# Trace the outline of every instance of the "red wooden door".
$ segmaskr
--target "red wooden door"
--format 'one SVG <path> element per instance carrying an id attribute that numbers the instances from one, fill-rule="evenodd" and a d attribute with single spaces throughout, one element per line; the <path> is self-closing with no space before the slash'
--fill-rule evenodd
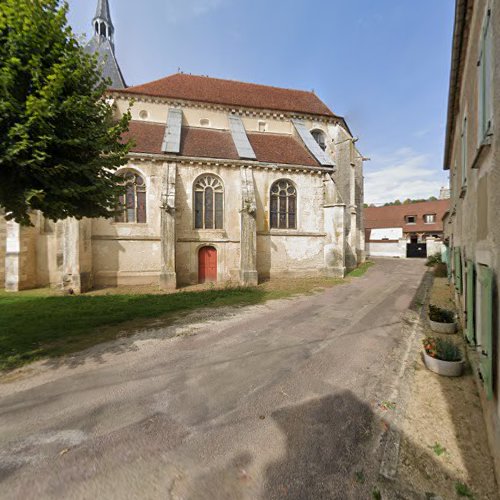
<path id="1" fill-rule="evenodd" d="M 217 250 L 213 247 L 202 247 L 199 251 L 199 283 L 212 282 L 217 281 Z"/>

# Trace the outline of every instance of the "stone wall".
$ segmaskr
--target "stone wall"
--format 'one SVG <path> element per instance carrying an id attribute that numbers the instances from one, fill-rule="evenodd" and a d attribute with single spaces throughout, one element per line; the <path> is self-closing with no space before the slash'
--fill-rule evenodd
<path id="1" fill-rule="evenodd" d="M 163 162 L 130 162 L 127 166 L 119 171 L 131 170 L 141 175 L 146 182 L 147 196 L 146 206 L 147 220 L 145 224 L 132 224 L 115 222 L 111 219 L 95 219 L 91 221 L 91 226 L 83 229 L 81 245 L 86 245 L 90 253 L 83 248 L 87 260 L 82 262 L 84 272 L 91 270 L 94 284 L 98 286 L 137 285 L 157 284 L 159 280 L 161 264 L 161 235 L 160 224 L 161 186 L 164 167 Z"/>

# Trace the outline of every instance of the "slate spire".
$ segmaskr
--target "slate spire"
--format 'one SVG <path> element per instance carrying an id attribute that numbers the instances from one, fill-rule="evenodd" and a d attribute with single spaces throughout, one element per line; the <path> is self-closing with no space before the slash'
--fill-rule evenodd
<path id="1" fill-rule="evenodd" d="M 114 30 L 114 26 L 111 19 L 110 9 L 108 0 L 98 0 L 96 11 L 96 13 L 92 21 L 94 29 L 96 35 L 108 39 L 113 45 Z"/>
<path id="2" fill-rule="evenodd" d="M 116 89 L 126 88 L 125 82 L 115 55 L 114 36 L 114 26 L 111 19 L 109 1 L 107 0 L 98 0 L 97 5 L 96 13 L 92 21 L 94 32 L 93 36 L 84 48 L 88 53 L 97 54 L 100 67 L 104 78 L 110 79 L 112 88 L 118 88 Z"/>

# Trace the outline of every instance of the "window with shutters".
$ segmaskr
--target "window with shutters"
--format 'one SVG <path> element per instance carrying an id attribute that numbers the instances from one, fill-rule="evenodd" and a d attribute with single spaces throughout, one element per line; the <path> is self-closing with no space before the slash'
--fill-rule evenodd
<path id="1" fill-rule="evenodd" d="M 224 203 L 224 190 L 222 182 L 219 178 L 213 175 L 203 175 L 194 182 L 194 225 L 196 229 L 223 229 Z"/>
<path id="2" fill-rule="evenodd" d="M 128 171 L 118 175 L 123 178 L 123 183 L 125 187 L 125 193 L 119 197 L 119 208 L 120 212 L 116 215 L 115 220 L 117 222 L 128 223 L 146 223 L 147 219 L 146 214 L 146 186 L 145 181 L 142 176 L 132 171 Z"/>
<path id="3" fill-rule="evenodd" d="M 484 265 L 477 265 L 477 278 L 479 297 L 478 303 L 477 326 L 477 337 L 478 349 L 480 353 L 480 371 L 484 386 L 487 399 L 493 399 L 493 379 L 494 375 L 493 370 L 493 319 L 494 311 L 493 306 L 494 302 L 493 291 L 493 281 L 494 277 L 492 269 Z"/>
<path id="4" fill-rule="evenodd" d="M 474 261 L 468 260 L 466 266 L 466 337 L 470 344 L 475 344 L 475 313 L 474 315 L 475 307 L 475 266 Z"/>
<path id="5" fill-rule="evenodd" d="M 454 282 L 456 290 L 462 295 L 462 265 L 461 250 L 459 247 L 455 247 L 453 251 L 454 251 Z"/>
<path id="6" fill-rule="evenodd" d="M 297 204 L 297 192 L 295 187 L 291 181 L 284 179 L 277 181 L 272 185 L 270 193 L 270 227 L 273 229 L 297 229 L 297 216 L 296 212 Z"/>
<path id="7" fill-rule="evenodd" d="M 486 14 L 481 33 L 480 46 L 478 65 L 478 135 L 479 143 L 482 143 L 490 133 L 492 122 L 493 110 L 492 101 L 492 40 L 491 17 L 491 9 L 488 9 Z"/>

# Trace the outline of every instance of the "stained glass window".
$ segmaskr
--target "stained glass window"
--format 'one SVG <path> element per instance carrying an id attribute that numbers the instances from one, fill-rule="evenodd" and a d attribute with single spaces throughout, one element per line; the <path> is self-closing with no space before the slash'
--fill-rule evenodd
<path id="1" fill-rule="evenodd" d="M 197 179 L 194 186 L 195 229 L 223 229 L 223 200 L 224 194 L 222 182 L 216 177 L 212 175 L 204 175 Z"/>
<path id="2" fill-rule="evenodd" d="M 120 212 L 115 218 L 115 222 L 136 223 L 146 223 L 146 187 L 144 179 L 139 175 L 129 171 L 122 175 L 125 187 L 125 193 L 119 197 L 119 202 Z"/>
<path id="3" fill-rule="evenodd" d="M 289 180 L 280 180 L 272 184 L 270 196 L 270 228 L 289 229 L 296 229 L 297 225 L 296 216 L 297 194 L 295 186 Z"/>

